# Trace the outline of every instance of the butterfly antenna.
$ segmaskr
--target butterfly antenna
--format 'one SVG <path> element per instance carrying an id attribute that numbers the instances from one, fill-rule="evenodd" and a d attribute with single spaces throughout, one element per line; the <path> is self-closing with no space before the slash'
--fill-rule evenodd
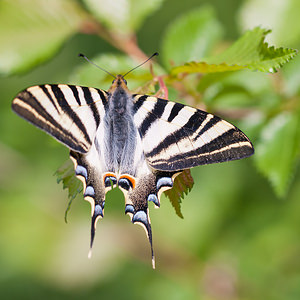
<path id="1" fill-rule="evenodd" d="M 159 55 L 158 52 L 155 52 L 155 53 L 151 55 L 148 59 L 143 62 L 126 73 L 127 74 L 122 75 L 123 78 L 128 74 L 139 67 L 143 65 L 153 58 L 154 56 L 158 56 Z"/>
<path id="2" fill-rule="evenodd" d="M 98 68 L 110 75 L 116 79 L 116 76 L 115 76 L 106 70 L 102 68 L 87 58 L 84 54 L 80 53 L 77 55 L 80 57 L 82 57 L 87 61 Z"/>

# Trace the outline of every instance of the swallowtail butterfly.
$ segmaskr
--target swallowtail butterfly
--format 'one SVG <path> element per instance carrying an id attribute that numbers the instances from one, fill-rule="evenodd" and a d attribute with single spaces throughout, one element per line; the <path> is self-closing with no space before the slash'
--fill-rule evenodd
<path id="1" fill-rule="evenodd" d="M 106 193 L 117 185 L 125 195 L 125 213 L 130 215 L 132 222 L 140 224 L 145 228 L 151 247 L 152 263 L 154 268 L 154 257 L 152 243 L 152 234 L 149 215 L 148 202 L 152 201 L 159 208 L 161 193 L 172 188 L 175 177 L 184 170 L 200 165 L 223 162 L 248 157 L 254 153 L 253 146 L 245 134 L 233 125 L 216 116 L 189 106 L 152 96 L 132 94 L 127 87 L 127 83 L 123 75 L 117 75 L 108 91 L 95 88 L 61 84 L 48 84 L 30 87 L 19 93 L 13 101 L 12 108 L 17 114 L 55 138 L 70 149 L 70 157 L 74 164 L 76 176 L 84 183 L 84 199 L 90 201 L 92 210 L 91 231 L 91 248 L 93 243 L 97 221 L 103 217 Z"/>

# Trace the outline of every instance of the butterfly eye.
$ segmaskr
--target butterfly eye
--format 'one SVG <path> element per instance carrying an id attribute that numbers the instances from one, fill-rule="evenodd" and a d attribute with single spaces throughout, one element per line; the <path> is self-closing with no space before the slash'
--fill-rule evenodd
<path id="1" fill-rule="evenodd" d="M 127 81 L 123 78 L 124 83 L 127 85 Z"/>

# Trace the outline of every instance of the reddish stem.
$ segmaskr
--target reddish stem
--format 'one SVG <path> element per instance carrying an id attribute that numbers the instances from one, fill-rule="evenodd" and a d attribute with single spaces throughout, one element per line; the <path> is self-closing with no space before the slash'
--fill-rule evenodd
<path id="1" fill-rule="evenodd" d="M 157 91 L 157 95 L 158 93 L 162 93 L 162 96 L 161 97 L 165 98 L 163 99 L 168 99 L 168 90 L 167 86 L 166 86 L 162 76 L 158 76 L 155 78 L 157 78 L 160 88 L 158 92 Z"/>

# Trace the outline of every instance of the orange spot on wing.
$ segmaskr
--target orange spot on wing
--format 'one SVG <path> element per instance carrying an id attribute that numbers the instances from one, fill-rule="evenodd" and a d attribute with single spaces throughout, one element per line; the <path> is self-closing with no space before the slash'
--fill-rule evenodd
<path id="1" fill-rule="evenodd" d="M 125 175 L 121 175 L 120 177 L 121 178 L 119 179 L 124 178 L 128 180 L 129 180 L 129 183 L 130 181 L 134 190 L 136 183 L 135 178 L 127 174 L 123 174 Z"/>
<path id="2" fill-rule="evenodd" d="M 103 174 L 103 182 L 105 182 L 106 177 L 115 177 L 116 179 L 116 174 L 111 172 L 105 172 L 107 173 Z"/>

